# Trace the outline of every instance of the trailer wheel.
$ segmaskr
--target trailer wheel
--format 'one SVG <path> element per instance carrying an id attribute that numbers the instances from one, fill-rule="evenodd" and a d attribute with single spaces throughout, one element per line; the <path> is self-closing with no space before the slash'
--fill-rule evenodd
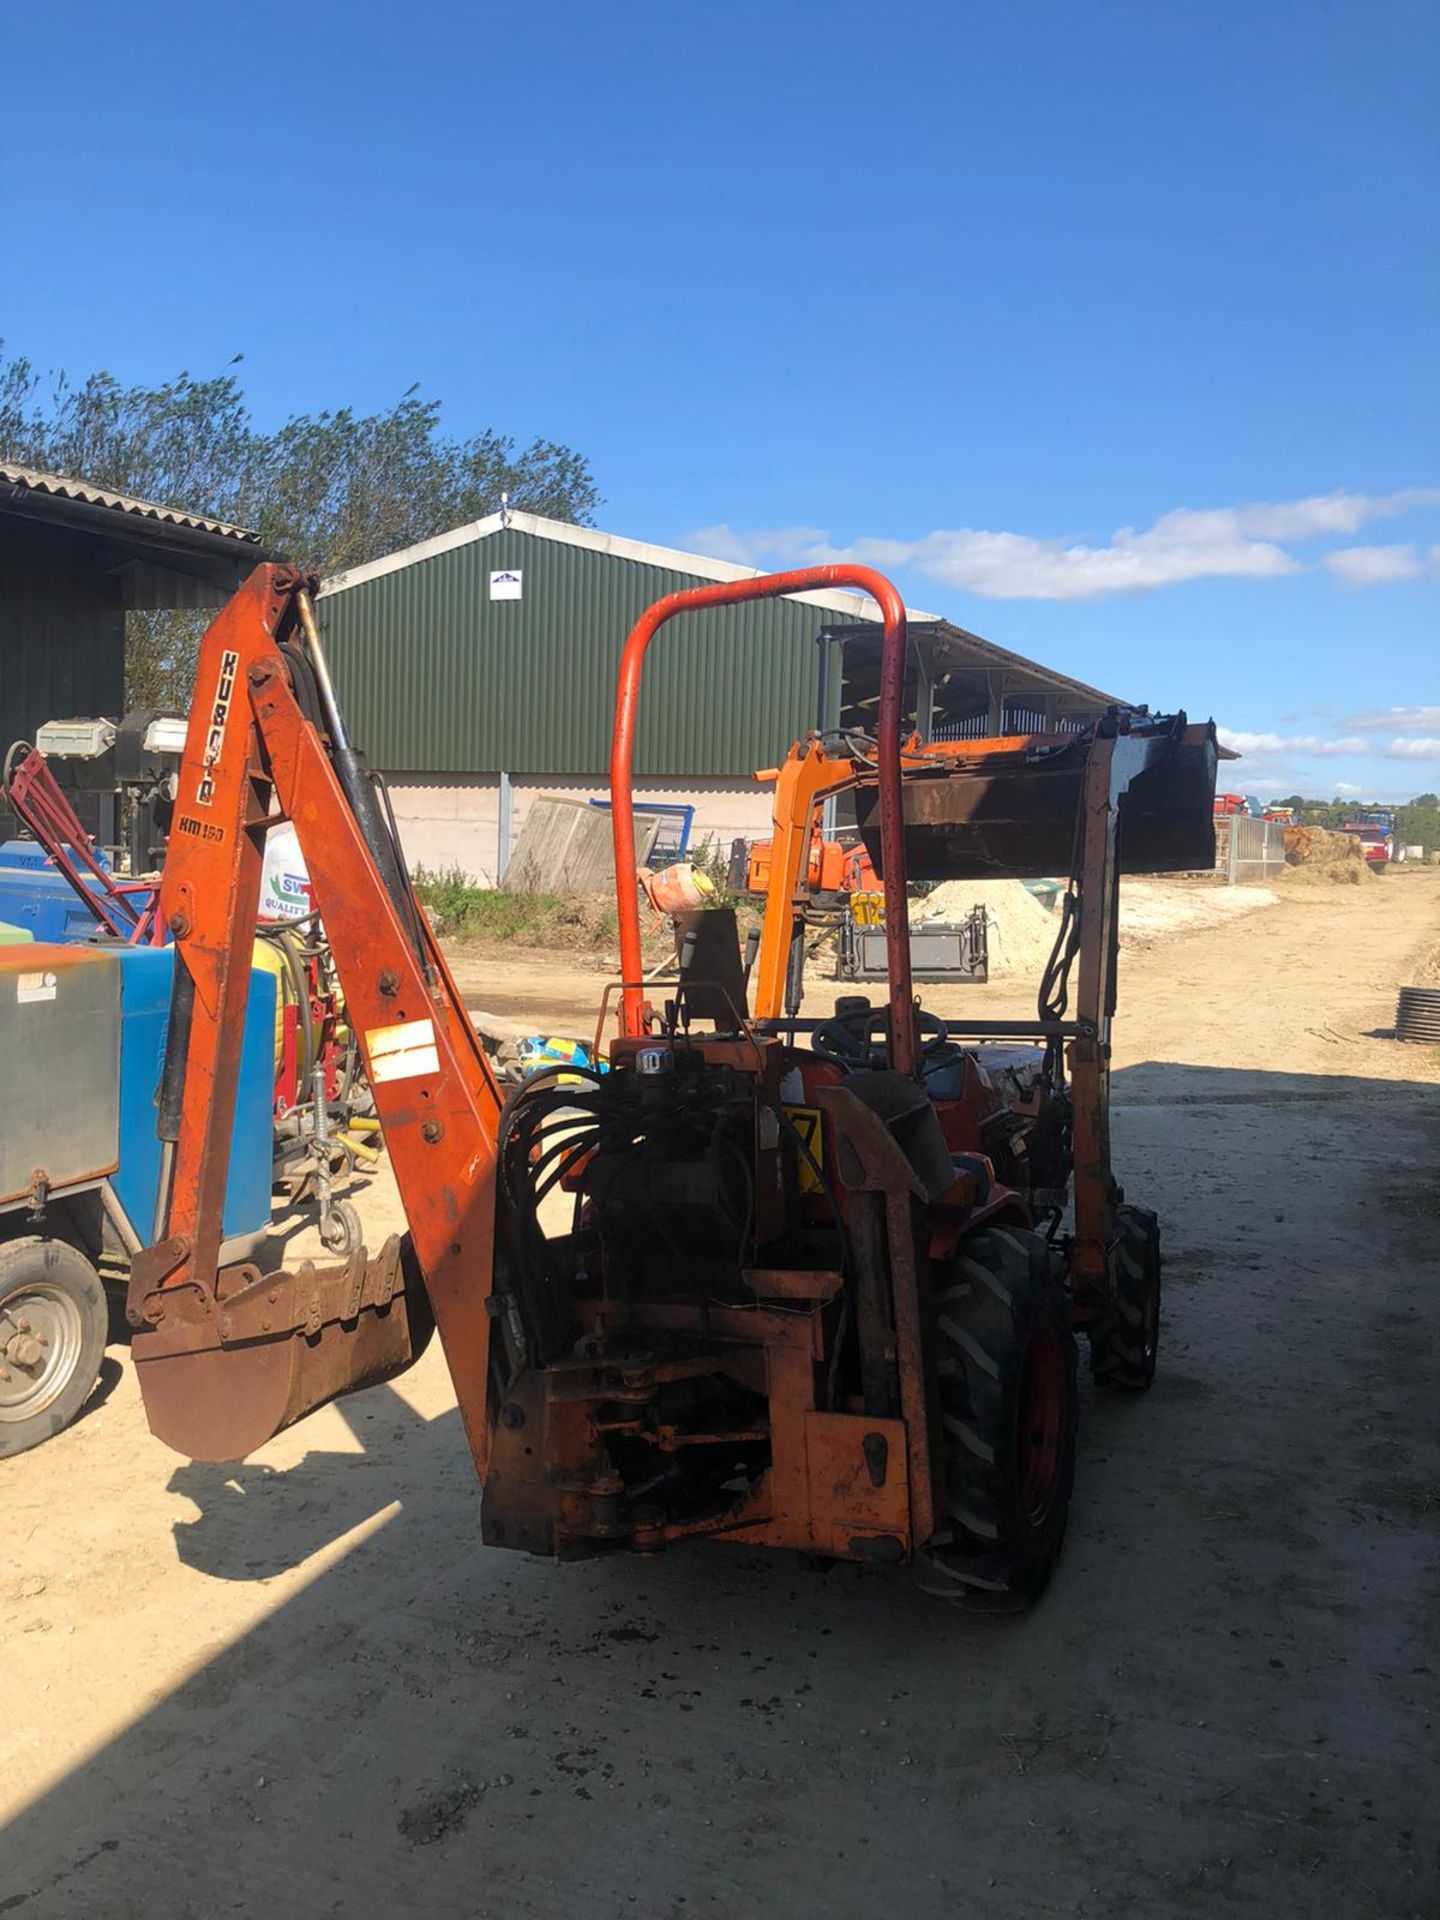
<path id="1" fill-rule="evenodd" d="M 1162 1266 L 1159 1223 L 1154 1211 L 1124 1204 L 1117 1210 L 1117 1236 L 1112 1259 L 1112 1293 L 1103 1316 L 1088 1329 L 1093 1377 L 1098 1386 L 1137 1393 L 1147 1390 L 1155 1376 L 1159 1332 Z"/>
<path id="2" fill-rule="evenodd" d="M 1063 1543 L 1074 1477 L 1078 1403 L 1076 1344 L 1066 1300 L 1048 1243 L 1029 1229 L 997 1226 L 980 1230 L 962 1242 L 933 1302 L 948 1521 L 916 1561 L 921 1586 L 973 1611 L 1022 1612 L 1040 1596 L 1051 1576 Z"/>
<path id="3" fill-rule="evenodd" d="M 322 1242 L 329 1252 L 345 1256 L 352 1254 L 363 1244 L 363 1230 L 358 1209 L 346 1199 L 334 1203 L 321 1220 L 319 1229 Z"/>
<path id="4" fill-rule="evenodd" d="M 97 1273 L 80 1252 L 62 1241 L 28 1236 L 0 1245 L 0 1459 L 18 1454 L 59 1432 L 76 1417 L 95 1384 L 106 1344 L 109 1314 L 107 1299 Z"/>

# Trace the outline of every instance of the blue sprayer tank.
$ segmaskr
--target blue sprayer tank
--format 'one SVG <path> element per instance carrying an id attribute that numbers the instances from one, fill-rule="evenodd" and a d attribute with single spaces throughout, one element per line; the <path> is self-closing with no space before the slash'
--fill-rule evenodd
<path id="1" fill-rule="evenodd" d="M 34 1173 L 43 1171 L 53 1200 L 101 1186 L 139 1245 L 153 1239 L 161 1159 L 155 1100 L 163 1062 L 174 961 L 174 948 L 25 943 L 0 948 L 0 1215 L 30 1207 Z M 275 990 L 274 975 L 255 968 L 251 974 L 223 1222 L 227 1261 L 249 1256 L 270 1226 Z"/>

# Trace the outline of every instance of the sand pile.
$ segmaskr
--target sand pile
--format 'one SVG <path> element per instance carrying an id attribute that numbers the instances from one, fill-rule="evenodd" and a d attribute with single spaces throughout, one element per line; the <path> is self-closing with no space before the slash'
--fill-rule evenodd
<path id="1" fill-rule="evenodd" d="M 1219 882 L 1129 878 L 1122 879 L 1120 891 L 1120 943 L 1123 949 L 1141 950 L 1168 936 L 1208 927 L 1277 903 L 1277 894 L 1268 887 L 1241 885 L 1229 886 Z"/>
<path id="2" fill-rule="evenodd" d="M 960 921 L 974 904 L 985 906 L 988 928 L 991 978 L 1025 977 L 1037 980 L 1050 956 L 1060 922 L 1019 880 L 949 881 L 911 907 L 912 925 L 935 920 Z M 1270 887 L 1230 886 L 1211 881 L 1123 878 L 1120 893 L 1120 943 L 1123 950 L 1142 950 L 1170 936 L 1201 929 L 1277 904 L 1278 896 Z"/>
<path id="3" fill-rule="evenodd" d="M 998 880 L 962 880 L 946 882 L 911 907 L 912 925 L 935 920 L 960 923 L 977 904 L 986 908 L 990 975 L 992 979 L 1018 976 L 1038 980 L 1052 950 L 1060 922 L 1018 879 Z"/>

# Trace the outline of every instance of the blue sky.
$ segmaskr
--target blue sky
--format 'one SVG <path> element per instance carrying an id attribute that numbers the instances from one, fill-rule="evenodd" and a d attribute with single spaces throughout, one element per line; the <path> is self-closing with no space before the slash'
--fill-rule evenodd
<path id="1" fill-rule="evenodd" d="M 1242 741 L 1247 788 L 1401 797 L 1440 786 L 1440 250 L 1440 12 L 1424 0 L 1270 4 L 784 5 L 370 3 L 227 7 L 79 0 L 41 9 L 0 0 L 0 56 L 8 71 L 0 335 L 41 365 L 143 380 L 219 370 L 238 350 L 253 410 L 268 425 L 296 409 L 384 405 L 418 380 L 458 433 L 484 426 L 566 440 L 592 457 L 611 530 L 768 564 L 848 552 L 887 564 L 913 602 L 1126 697 L 1213 715 Z"/>

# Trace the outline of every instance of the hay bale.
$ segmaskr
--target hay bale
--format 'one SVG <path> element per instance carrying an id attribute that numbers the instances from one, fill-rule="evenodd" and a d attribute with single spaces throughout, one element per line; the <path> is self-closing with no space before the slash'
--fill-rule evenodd
<path id="1" fill-rule="evenodd" d="M 1283 837 L 1286 862 L 1291 867 L 1336 867 L 1369 871 L 1358 835 L 1328 830 L 1317 826 L 1298 825 L 1285 827 Z M 1353 883 L 1361 877 L 1359 873 L 1346 871 L 1333 876 L 1340 880 Z"/>
<path id="2" fill-rule="evenodd" d="M 1288 886 L 1367 885 L 1376 883 L 1379 876 L 1360 851 L 1358 840 L 1354 857 L 1335 856 L 1288 867 L 1277 877 Z M 1347 836 L 1336 835 L 1331 838 L 1343 838 Z"/>

